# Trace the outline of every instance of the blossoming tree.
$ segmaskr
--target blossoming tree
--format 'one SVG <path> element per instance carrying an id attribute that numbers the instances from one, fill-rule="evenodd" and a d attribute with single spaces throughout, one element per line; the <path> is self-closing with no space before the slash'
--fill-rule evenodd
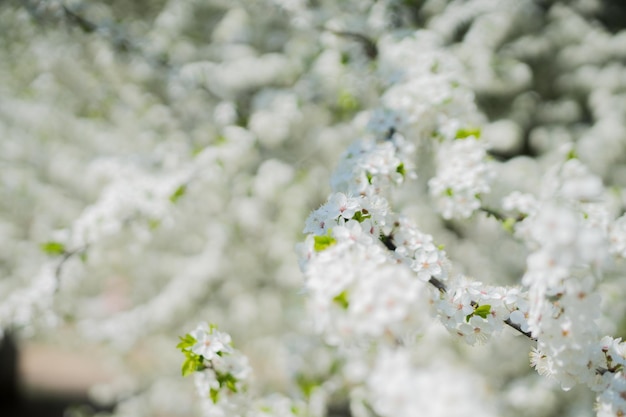
<path id="1" fill-rule="evenodd" d="M 27 0 L 0 8 L 2 75 L 6 80 L 0 112 L 3 205 L 0 220 L 3 272 L 0 328 L 26 337 L 98 348 L 119 370 L 119 378 L 91 389 L 95 399 L 116 403 L 115 415 L 296 416 L 346 415 L 361 416 L 589 415 L 622 416 L 626 413 L 624 259 L 626 252 L 623 187 L 626 131 L 623 6 L 601 1 L 543 2 L 526 0 L 416 1 L 174 1 L 99 4 Z M 194 376 L 197 398 L 180 374 Z M 183 357 L 171 348 L 176 334 Z"/>

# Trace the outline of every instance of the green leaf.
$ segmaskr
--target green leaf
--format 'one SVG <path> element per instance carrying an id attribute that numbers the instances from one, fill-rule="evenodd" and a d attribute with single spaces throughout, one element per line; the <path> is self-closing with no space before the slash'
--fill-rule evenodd
<path id="1" fill-rule="evenodd" d="M 372 184 L 373 176 L 371 173 L 367 172 L 366 171 L 366 176 L 368 183 L 369 184 L 371 185 Z"/>
<path id="2" fill-rule="evenodd" d="M 478 128 L 469 128 L 465 129 L 461 129 L 457 130 L 455 137 L 457 139 L 464 139 L 468 137 L 473 136 L 477 138 L 477 139 L 480 138 L 481 134 L 481 130 Z"/>
<path id="3" fill-rule="evenodd" d="M 490 313 L 491 311 L 491 305 L 485 304 L 486 305 L 482 305 L 475 308 L 474 311 L 466 316 L 466 322 L 469 322 L 470 318 L 476 315 L 481 317 L 485 320 Z"/>
<path id="4" fill-rule="evenodd" d="M 211 388 L 210 391 L 210 397 L 213 403 L 216 404 L 218 400 L 219 394 L 219 390 L 217 390 L 213 388 Z"/>
<path id="5" fill-rule="evenodd" d="M 344 291 L 339 294 L 333 298 L 333 301 L 338 304 L 344 309 L 347 309 L 349 305 L 348 296 L 347 291 Z"/>
<path id="6" fill-rule="evenodd" d="M 430 71 L 434 74 L 438 73 L 440 68 L 440 64 L 438 60 L 435 60 L 431 66 L 430 69 Z"/>
<path id="7" fill-rule="evenodd" d="M 237 391 L 236 383 L 237 381 L 231 374 L 227 374 L 229 378 L 225 381 L 225 385 L 231 392 L 236 393 Z"/>
<path id="8" fill-rule="evenodd" d="M 320 384 L 319 382 L 313 379 L 302 374 L 298 374 L 296 377 L 296 382 L 298 386 L 306 398 L 310 398 L 310 397 L 313 392 Z"/>
<path id="9" fill-rule="evenodd" d="M 231 373 L 221 374 L 223 373 L 216 372 L 216 378 L 220 386 L 221 387 L 225 387 L 234 393 L 238 392 L 236 384 L 238 381 Z"/>
<path id="10" fill-rule="evenodd" d="M 489 314 L 490 314 L 491 310 L 491 306 L 487 304 L 479 306 L 475 309 L 474 314 L 486 319 Z"/>
<path id="11" fill-rule="evenodd" d="M 577 159 L 578 159 L 578 157 L 577 153 L 575 149 L 571 149 L 568 153 L 566 157 L 566 160 Z"/>
<path id="12" fill-rule="evenodd" d="M 172 203 L 176 203 L 186 192 L 187 187 L 186 184 L 183 184 L 179 186 L 169 198 Z"/>
<path id="13" fill-rule="evenodd" d="M 502 222 L 502 226 L 504 230 L 510 233 L 513 233 L 514 231 L 514 227 L 517 222 L 516 219 L 512 218 L 507 218 Z"/>
<path id="14" fill-rule="evenodd" d="M 346 90 L 342 90 L 338 96 L 337 103 L 339 107 L 342 111 L 347 113 L 352 112 L 358 109 L 359 105 L 357 100 L 351 93 Z"/>
<path id="15" fill-rule="evenodd" d="M 396 169 L 396 172 L 400 174 L 404 177 L 406 174 L 406 172 L 405 167 L 403 163 L 400 163 Z"/>
<path id="16" fill-rule="evenodd" d="M 40 245 L 41 250 L 45 253 L 49 255 L 57 256 L 66 253 L 66 249 L 64 244 L 59 242 L 54 241 L 50 241 L 44 243 Z"/>
<path id="17" fill-rule="evenodd" d="M 185 351 L 189 348 L 190 348 L 197 343 L 197 341 L 194 337 L 187 333 L 184 337 L 180 336 L 179 337 L 180 341 L 176 347 L 176 348 L 182 350 L 180 351 Z"/>
<path id="18" fill-rule="evenodd" d="M 453 196 L 454 192 L 453 194 L 453 189 L 449 187 L 445 189 L 445 195 L 450 196 L 450 197 Z"/>
<path id="19" fill-rule="evenodd" d="M 183 363 L 181 370 L 182 372 L 182 376 L 185 377 L 193 373 L 197 370 L 201 363 L 201 360 L 199 356 L 195 355 L 191 354 L 193 355 L 188 355 L 186 359 Z"/>
<path id="20" fill-rule="evenodd" d="M 337 242 L 336 241 L 332 236 L 328 235 L 323 235 L 325 236 L 315 236 L 314 239 L 314 250 L 318 252 L 322 251 L 335 244 Z"/>
<path id="21" fill-rule="evenodd" d="M 360 223 L 369 218 L 371 218 L 371 214 L 370 214 L 364 209 L 365 210 L 355 212 L 355 213 L 352 218 L 352 219 L 356 220 Z"/>

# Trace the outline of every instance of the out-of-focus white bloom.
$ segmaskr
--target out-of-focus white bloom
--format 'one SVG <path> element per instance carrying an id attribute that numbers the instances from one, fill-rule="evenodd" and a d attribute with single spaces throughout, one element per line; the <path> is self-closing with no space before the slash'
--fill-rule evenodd
<path id="1" fill-rule="evenodd" d="M 526 215 L 531 214 L 535 214 L 538 208 L 539 203 L 536 198 L 536 197 L 531 194 L 526 193 L 522 193 L 518 191 L 514 191 L 502 200 L 502 208 L 507 211 L 516 211 L 522 214 Z"/>
<path id="2" fill-rule="evenodd" d="M 626 216 L 622 216 L 615 220 L 609 227 L 609 238 L 610 250 L 612 254 L 619 256 L 626 259 Z"/>
<path id="3" fill-rule="evenodd" d="M 485 144 L 473 135 L 462 139 L 443 142 L 437 151 L 437 175 L 429 181 L 430 194 L 434 197 L 441 215 L 446 219 L 457 218 L 467 218 L 481 206 L 479 196 L 490 192 L 490 183 L 493 173 L 486 161 L 486 151 Z"/>
<path id="4" fill-rule="evenodd" d="M 572 200 L 585 201 L 596 200 L 600 198 L 604 190 L 601 178 L 591 173 L 587 167 L 578 159 L 574 158 L 569 160 L 562 166 L 560 176 L 563 182 L 560 187 L 560 193 L 565 197 Z"/>
<path id="5" fill-rule="evenodd" d="M 306 408 L 305 404 L 301 401 L 293 399 L 278 394 L 274 394 L 258 400 L 254 405 L 254 409 L 249 412 L 246 416 L 253 417 L 296 417 L 303 414 Z"/>
<path id="6" fill-rule="evenodd" d="M 194 372 L 194 381 L 198 395 L 204 398 L 209 398 L 211 390 L 219 390 L 220 385 L 216 378 L 214 370 L 206 370 L 202 372 Z"/>
<path id="7" fill-rule="evenodd" d="M 261 94 L 257 95 L 253 103 L 254 110 L 250 118 L 249 124 L 251 132 L 255 134 L 263 145 L 272 147 L 277 146 L 287 140 L 290 134 L 291 125 L 299 121 L 302 117 L 298 103 L 298 97 L 293 93 L 286 91 L 266 91 Z"/>
<path id="8" fill-rule="evenodd" d="M 41 267 L 36 276 L 33 277 L 29 285 L 14 291 L 0 303 L 0 329 L 6 329 L 16 325 L 23 326 L 28 330 L 34 330 L 28 328 L 39 319 L 45 325 L 47 315 L 50 326 L 55 324 L 54 315 L 50 315 L 55 293 L 59 287 L 59 278 L 56 272 L 56 266 L 53 262 L 49 262 Z M 0 340 L 2 335 L 2 330 L 0 330 Z"/>
<path id="9" fill-rule="evenodd" d="M 481 135 L 481 138 L 487 142 L 492 150 L 498 152 L 513 152 L 518 151 L 522 144 L 522 131 L 519 125 L 510 120 L 498 120 L 483 127 Z"/>
<path id="10" fill-rule="evenodd" d="M 389 351 L 385 350 L 378 355 L 374 369 L 367 382 L 369 393 L 369 402 L 376 413 L 383 417 L 404 417 L 415 416 L 416 410 L 429 416 L 451 416 L 478 415 L 489 416 L 496 415 L 493 405 L 488 399 L 485 383 L 478 375 L 467 373 L 438 361 L 424 368 L 414 367 L 406 350 Z"/>

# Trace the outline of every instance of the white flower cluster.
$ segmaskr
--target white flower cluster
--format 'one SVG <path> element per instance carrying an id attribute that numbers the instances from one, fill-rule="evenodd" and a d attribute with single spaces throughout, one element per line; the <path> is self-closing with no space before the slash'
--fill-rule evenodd
<path id="1" fill-rule="evenodd" d="M 422 233 L 409 218 L 402 216 L 393 223 L 393 227 L 391 231 L 388 235 L 388 239 L 392 240 L 395 248 L 394 252 L 394 256 L 405 263 L 415 272 L 420 280 L 427 282 L 432 278 L 444 281 L 448 278 L 449 268 L 445 252 L 434 244 L 432 235 Z"/>
<path id="2" fill-rule="evenodd" d="M 249 400 L 245 395 L 251 372 L 246 357 L 232 347 L 231 338 L 229 334 L 218 331 L 215 326 L 202 323 L 193 331 L 181 338 L 181 342 L 178 346 L 187 358 L 183 365 L 183 375 L 193 374 L 199 396 L 204 399 L 203 404 L 208 416 L 242 415 L 247 409 Z"/>
<path id="3" fill-rule="evenodd" d="M 361 223 L 357 199 L 345 205 L 345 217 L 335 208 L 328 217 L 325 210 L 338 198 L 335 194 L 324 207 L 310 215 L 305 232 L 312 233 L 301 248 L 306 284 L 315 318 L 324 317 L 320 330 L 337 338 L 389 333 L 399 340 L 388 319 L 396 317 L 402 324 L 417 325 L 406 316 L 407 307 L 397 308 L 416 296 L 404 266 L 413 270 L 415 280 L 430 283 L 432 308 L 448 330 L 471 345 L 484 342 L 494 333 L 508 326 L 538 342 L 532 354 L 532 363 L 540 373 L 556 378 L 566 390 L 581 382 L 598 392 L 599 409 L 621 410 L 619 401 L 608 402 L 622 389 L 622 364 L 610 358 L 620 354 L 623 344 L 617 339 L 611 355 L 600 340 L 602 334 L 596 324 L 601 315 L 597 285 L 608 263 L 608 251 L 622 257 L 622 219 L 610 223 L 602 180 L 581 163 L 572 147 L 564 147 L 556 153 L 564 159 L 547 170 L 537 195 L 515 191 L 502 200 L 502 208 L 513 217 L 485 209 L 528 246 L 527 269 L 521 281 L 525 288 L 486 285 L 452 272 L 445 253 L 432 243 L 432 236 L 421 232 L 403 217 L 396 217 L 388 206 L 378 222 Z M 480 139 L 480 130 L 463 128 L 481 119 L 472 114 L 473 105 L 445 107 L 450 102 L 463 103 L 463 99 L 455 100 L 451 94 L 449 79 L 444 76 L 450 65 L 437 66 L 432 54 L 416 52 L 415 39 L 426 39 L 424 32 L 413 38 L 406 38 L 390 57 L 396 56 L 409 43 L 414 56 L 404 57 L 408 62 L 420 55 L 419 64 L 404 63 L 402 71 L 394 71 L 392 63 L 382 67 L 390 86 L 382 98 L 382 109 L 374 111 L 369 127 L 379 135 L 399 129 L 414 138 L 429 132 L 440 139 L 437 148 L 437 175 L 427 182 L 443 219 L 467 219 L 482 206 L 481 196 L 491 192 L 491 183 L 496 179 L 495 166 L 487 162 L 487 143 Z M 382 300 L 399 283 L 406 286 L 406 299 L 391 301 L 387 316 L 380 315 L 375 304 L 370 302 L 371 322 L 383 329 L 367 334 L 357 319 L 353 305 L 359 303 L 360 287 L 374 281 L 370 276 L 388 268 L 387 291 L 378 288 Z M 400 185 L 400 181 L 388 181 L 377 187 L 368 172 L 365 152 L 349 152 L 339 165 L 340 178 L 357 178 L 358 187 L 345 188 L 346 180 L 333 182 L 333 188 L 369 197 L 385 192 L 385 187 Z M 393 391 L 371 401 L 375 411 L 382 415 L 409 415 L 417 406 L 397 388 L 410 385 L 410 374 L 397 371 L 394 376 L 404 380 L 393 384 Z M 398 164 L 391 152 L 382 159 Z M 380 42 L 383 63 L 387 44 Z M 411 88 L 410 82 L 429 87 Z M 389 258 L 400 261 L 399 266 L 388 262 Z M 334 317 L 325 313 L 332 305 Z M 431 89 L 438 86 L 441 91 L 436 95 Z M 415 95 L 427 91 L 428 98 Z M 381 394 L 381 387 L 369 390 Z M 375 218 L 376 213 L 368 209 L 368 214 Z M 395 150 L 384 142 L 387 150 Z"/>
<path id="4" fill-rule="evenodd" d="M 303 415 L 307 407 L 301 401 L 293 400 L 277 394 L 256 398 L 249 391 L 252 371 L 248 363 L 248 358 L 232 346 L 231 335 L 217 330 L 216 326 L 205 323 L 201 323 L 192 331 L 180 338 L 181 342 L 178 347 L 186 357 L 183 367 L 183 375 L 193 375 L 197 392 L 201 400 L 204 415 L 211 417 L 293 417 Z"/>
<path id="5" fill-rule="evenodd" d="M 610 224 L 609 233 L 609 241 L 610 249 L 610 253 L 621 258 L 626 258 L 626 216 L 621 216 Z"/>
<path id="6" fill-rule="evenodd" d="M 399 136 L 393 123 L 397 119 L 388 108 L 372 111 L 370 123 L 380 136 L 387 128 L 392 137 L 378 143 L 374 140 L 358 141 L 344 154 L 331 184 L 336 191 L 344 191 L 361 197 L 352 197 L 341 192 L 334 193 L 323 206 L 311 213 L 303 231 L 310 234 L 299 248 L 301 265 L 306 277 L 305 287 L 310 297 L 311 308 L 319 329 L 335 342 L 354 336 L 380 336 L 386 334 L 396 337 L 417 329 L 420 307 L 415 307 L 421 298 L 421 284 L 428 281 L 437 289 L 433 291 L 433 302 L 443 321 L 451 331 L 464 337 L 470 344 L 485 340 L 493 331 L 501 329 L 514 311 L 515 325 L 526 331 L 527 308 L 520 291 L 484 286 L 480 283 L 466 284 L 463 277 L 450 288 L 446 288 L 449 268 L 445 252 L 434 245 L 432 236 L 423 233 L 405 217 L 395 215 L 390 211 L 388 202 L 380 195 L 385 189 L 402 183 L 403 176 L 397 176 L 400 167 L 404 167 L 413 149 L 393 143 Z M 443 218 L 456 216 L 467 217 L 481 205 L 476 195 L 490 191 L 487 178 L 491 175 L 484 162 L 486 154 L 484 146 L 477 137 L 478 133 L 457 129 L 452 137 L 438 146 L 440 165 L 437 177 L 430 180 L 431 191 L 446 196 L 442 202 Z M 436 79 L 440 77 L 439 68 L 435 73 L 417 68 L 410 75 Z M 401 51 L 414 45 L 405 39 L 395 48 Z M 400 84 L 404 78 L 397 77 L 393 81 Z M 415 59 L 416 65 L 422 65 L 422 61 Z M 397 174 L 395 182 L 389 174 Z M 427 35 L 420 32 L 419 38 Z M 447 122 L 448 127 L 456 124 Z"/>
<path id="7" fill-rule="evenodd" d="M 485 407 L 484 401 L 487 396 L 484 381 L 477 375 L 469 375 L 459 374 L 459 370 L 454 368 L 442 361 L 434 360 L 420 368 L 414 365 L 410 356 L 406 350 L 384 350 L 379 353 L 376 365 L 367 381 L 370 392 L 375 392 L 376 396 L 371 400 L 372 407 L 377 414 L 383 416 L 408 416 L 415 415 L 415 410 L 430 416 L 446 415 L 463 416 L 481 415 L 486 416 L 496 416 L 495 410 Z"/>
<path id="8" fill-rule="evenodd" d="M 524 334 L 529 330 L 526 321 L 528 312 L 527 295 L 518 289 L 489 286 L 470 281 L 462 275 L 450 281 L 450 265 L 445 252 L 434 244 L 432 236 L 422 232 L 405 216 L 398 216 L 391 211 L 388 200 L 381 195 L 391 187 L 403 184 L 403 176 L 398 176 L 399 167 L 409 166 L 411 153 L 405 152 L 406 146 L 399 146 L 394 142 L 399 136 L 395 129 L 409 126 L 387 107 L 372 112 L 369 126 L 380 140 L 358 141 L 345 152 L 331 183 L 335 192 L 323 206 L 309 214 L 304 231 L 308 236 L 298 247 L 310 312 L 316 326 L 329 343 L 346 346 L 360 346 L 356 342 L 381 343 L 396 346 L 418 333 L 431 307 L 451 333 L 462 337 L 470 345 L 485 341 L 492 334 L 508 324 Z M 457 129 L 438 148 L 440 163 L 437 177 L 431 180 L 431 190 L 449 186 L 454 192 L 440 192 L 448 198 L 443 204 L 444 218 L 467 217 L 481 205 L 476 194 L 489 192 L 488 180 L 492 174 L 485 164 L 486 151 L 476 132 Z M 422 379 L 403 366 L 403 371 L 391 379 L 396 382 L 387 385 L 389 392 L 370 386 L 370 392 L 376 393 L 370 403 L 382 415 L 410 416 L 417 405 L 405 389 L 414 389 Z M 430 128 L 445 131 L 445 126 L 460 125 L 449 122 Z M 387 369 L 376 360 L 374 366 Z M 453 195 L 468 198 L 449 199 Z M 421 75 L 427 79 L 429 71 Z"/>
<path id="9" fill-rule="evenodd" d="M 435 199 L 439 211 L 444 219 L 461 218 L 469 218 L 481 205 L 480 196 L 490 192 L 490 182 L 495 174 L 486 162 L 486 148 L 484 143 L 473 134 L 470 136 L 443 142 L 437 150 L 437 176 L 429 181 L 430 193 Z"/>
<path id="10" fill-rule="evenodd" d="M 452 290 L 445 293 L 434 300 L 434 306 L 440 319 L 450 332 L 463 338 L 465 342 L 471 345 L 484 342 L 493 334 L 503 329 L 507 321 L 513 324 L 515 328 L 522 332 L 528 332 L 527 318 L 528 314 L 528 295 L 517 288 L 510 288 L 489 286 L 477 281 L 472 281 L 462 276 L 448 283 Z"/>
<path id="11" fill-rule="evenodd" d="M 622 372 L 610 374 L 610 379 L 608 387 L 598 395 L 597 404 L 597 417 L 612 417 L 624 415 L 626 414 L 626 400 L 623 398 L 626 397 L 626 375 Z"/>
<path id="12" fill-rule="evenodd" d="M 401 122 L 396 128 L 401 131 L 409 130 L 429 135 L 441 126 L 456 120 L 466 123 L 477 123 L 478 119 L 474 97 L 463 76 L 463 70 L 458 60 L 443 50 L 442 41 L 433 31 L 417 31 L 399 40 L 391 36 L 382 38 L 379 43 L 382 78 L 390 85 L 381 97 L 381 103 L 383 108 L 395 111 Z"/>
<path id="13" fill-rule="evenodd" d="M 388 205 L 384 198 L 375 195 L 369 196 L 351 197 L 341 192 L 337 192 L 330 196 L 327 202 L 319 208 L 311 213 L 307 220 L 303 232 L 318 235 L 323 235 L 330 231 L 335 227 L 344 225 L 348 221 L 353 219 L 360 223 L 364 223 L 364 229 L 370 228 L 369 234 L 374 236 L 378 235 L 385 224 L 386 217 L 388 209 Z"/>
<path id="14" fill-rule="evenodd" d="M 307 2 L 303 0 L 144 0 L 140 3 L 26 0 L 0 8 L 0 91 L 0 333 L 73 347 L 80 345 L 117 363 L 124 374 L 91 390 L 94 398 L 115 406 L 114 417 L 186 416 L 317 417 L 349 413 L 356 417 L 468 416 L 576 417 L 596 403 L 598 417 L 626 416 L 625 352 L 626 184 L 624 29 L 626 10 L 619 2 L 504 0 L 356 0 Z M 253 380 L 246 358 L 232 346 L 230 335 L 203 324 L 181 339 L 185 374 L 194 374 L 200 402 L 176 370 L 171 340 L 180 323 L 196 323 L 198 315 L 210 317 L 228 327 L 256 370 Z M 304 242 L 297 247 L 305 282 L 291 253 L 306 214 L 325 198 L 319 183 L 330 176 L 329 163 L 339 159 L 327 201 L 306 219 Z M 534 369 L 572 391 L 565 393 L 527 367 L 529 348 Z M 491 337 L 507 326 L 526 337 Z"/>
<path id="15" fill-rule="evenodd" d="M 543 375 L 548 375 L 559 381 L 565 390 L 583 382 L 598 393 L 598 415 L 620 415 L 625 408 L 618 398 L 623 378 L 624 344 L 607 336 L 601 339 L 601 332 L 596 324 L 601 316 L 601 297 L 598 291 L 598 282 L 603 279 L 605 269 L 610 265 L 609 252 L 619 256 L 620 219 L 611 223 L 608 219 L 608 208 L 603 201 L 601 180 L 595 176 L 576 158 L 570 159 L 545 175 L 539 199 L 527 194 L 513 193 L 503 201 L 503 208 L 523 214 L 522 220 L 516 226 L 516 235 L 523 240 L 531 251 L 527 259 L 527 269 L 521 282 L 529 288 L 528 328 L 537 341 L 537 346 L 531 357 L 533 366 Z"/>
<path id="16" fill-rule="evenodd" d="M 421 31 L 394 43 L 388 39 L 381 40 L 381 50 L 382 72 L 391 84 L 381 98 L 383 109 L 377 112 L 386 116 L 382 124 L 389 124 L 389 118 L 397 124 L 393 127 L 413 136 L 441 140 L 435 147 L 437 166 L 437 175 L 429 181 L 430 191 L 442 216 L 447 219 L 469 217 L 480 205 L 480 195 L 489 193 L 493 172 L 486 160 L 487 143 L 480 139 L 480 131 L 470 127 L 481 122 L 474 101 L 473 95 L 463 79 L 461 66 L 455 58 L 441 50 L 441 42 L 433 32 Z"/>
<path id="17" fill-rule="evenodd" d="M 420 325 L 420 297 L 425 284 L 416 279 L 407 267 L 399 268 L 378 240 L 378 235 L 369 234 L 370 227 L 352 219 L 344 225 L 333 228 L 329 235 L 316 236 L 310 235 L 300 248 L 306 255 L 306 261 L 302 265 L 306 277 L 305 288 L 309 298 L 311 315 L 318 329 L 326 335 L 328 341 L 335 344 L 345 341 L 381 338 L 387 336 L 400 338 Z M 328 241 L 328 247 L 322 242 Z"/>
<path id="18" fill-rule="evenodd" d="M 415 178 L 411 155 L 414 151 L 414 145 L 409 142 L 400 134 L 395 132 L 393 125 L 385 132 L 378 133 L 377 137 L 389 135 L 386 141 L 380 142 L 370 136 L 352 144 L 343 155 L 338 168 L 331 178 L 331 184 L 335 190 L 342 191 L 354 195 L 362 195 L 377 194 L 382 190 L 392 185 L 400 184 L 407 178 Z"/>

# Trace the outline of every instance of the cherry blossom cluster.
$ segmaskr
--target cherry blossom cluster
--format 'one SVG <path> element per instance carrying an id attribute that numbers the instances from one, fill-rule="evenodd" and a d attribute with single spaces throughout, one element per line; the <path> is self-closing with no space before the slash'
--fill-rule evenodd
<path id="1" fill-rule="evenodd" d="M 424 284 L 430 282 L 435 289 L 432 303 L 449 330 L 465 338 L 470 344 L 486 340 L 491 333 L 502 328 L 513 312 L 516 326 L 526 330 L 527 303 L 519 290 L 483 286 L 479 283 L 468 284 L 464 276 L 447 283 L 450 266 L 444 251 L 433 243 L 432 236 L 421 232 L 407 217 L 394 215 L 383 195 L 385 188 L 402 184 L 406 178 L 398 173 L 411 153 L 406 152 L 407 146 L 399 146 L 393 141 L 398 138 L 397 128 L 407 128 L 409 121 L 398 126 L 384 125 L 402 117 L 390 117 L 391 109 L 372 110 L 370 126 L 385 126 L 389 134 L 385 137 L 383 129 L 378 128 L 378 140 L 358 141 L 344 154 L 331 184 L 336 191 L 323 206 L 311 213 L 303 231 L 310 234 L 299 248 L 302 268 L 306 277 L 305 287 L 310 296 L 313 315 L 320 329 L 335 337 L 391 335 L 396 338 L 416 328 L 427 307 L 423 300 Z M 452 218 L 455 212 L 466 218 L 481 205 L 476 195 L 489 191 L 489 171 L 484 161 L 486 153 L 477 131 L 459 129 L 460 122 L 447 118 L 445 123 L 432 127 L 434 132 L 454 132 L 435 141 L 440 162 L 437 176 L 428 182 L 435 196 L 445 196 L 440 205 L 443 218 Z M 448 80 L 453 72 L 445 67 L 432 69 L 437 61 L 424 68 L 409 69 L 409 80 L 420 79 L 422 83 L 451 87 Z M 413 38 L 409 37 L 393 46 L 381 44 L 383 58 L 387 47 L 396 55 L 406 50 L 415 53 L 417 45 L 411 42 L 431 36 L 420 32 Z M 399 96 L 403 90 L 403 76 L 394 77 L 388 90 Z M 469 103 L 467 113 L 475 110 Z M 396 181 L 389 177 L 390 173 L 396 174 Z M 430 103 L 430 109 L 438 108 L 435 103 Z M 445 114 L 447 102 L 440 111 Z M 388 119 L 383 124 L 381 114 Z M 424 65 L 420 58 L 417 65 Z M 463 89 L 455 84 L 454 89 Z"/>
<path id="2" fill-rule="evenodd" d="M 536 195 L 514 192 L 502 201 L 503 214 L 482 207 L 481 194 L 488 194 L 495 174 L 486 162 L 487 148 L 478 130 L 463 130 L 446 112 L 445 107 L 420 97 L 430 110 L 441 110 L 444 123 L 430 127 L 438 138 L 436 175 L 427 182 L 443 219 L 468 218 L 479 208 L 491 214 L 528 247 L 527 269 L 521 281 L 525 289 L 489 286 L 452 272 L 445 253 L 434 245 L 432 236 L 422 233 L 407 220 L 394 214 L 387 199 L 382 213 L 371 206 L 363 209 L 372 195 L 382 196 L 386 191 L 376 181 L 377 175 L 388 175 L 388 171 L 366 170 L 369 155 L 365 152 L 349 152 L 338 169 L 344 179 L 351 173 L 359 187 L 341 188 L 348 180 L 333 182 L 334 190 L 356 194 L 334 193 L 325 205 L 311 214 L 304 232 L 310 234 L 299 249 L 311 310 L 320 330 L 332 341 L 367 336 L 389 336 L 392 346 L 412 329 L 416 331 L 427 305 L 416 308 L 424 282 L 430 283 L 432 309 L 450 332 L 461 337 L 470 345 L 485 342 L 491 335 L 507 326 L 538 342 L 531 355 L 531 363 L 541 374 L 557 379 L 566 390 L 581 382 L 598 392 L 598 415 L 623 415 L 623 377 L 622 361 L 624 348 L 621 339 L 603 338 L 597 323 L 600 318 L 600 295 L 596 288 L 610 262 L 607 254 L 622 255 L 620 232 L 624 220 L 611 221 L 602 181 L 579 160 L 574 148 L 566 147 L 559 153 L 563 159 L 548 170 Z M 384 109 L 371 114 L 385 116 L 387 120 L 371 122 L 370 126 L 384 126 L 394 135 L 396 129 L 406 129 L 422 116 L 411 95 L 420 90 L 403 84 L 402 74 L 393 74 L 391 86 L 383 96 Z M 396 391 L 385 394 L 376 389 L 379 396 L 372 405 L 381 415 L 409 415 L 418 407 Z M 419 68 L 411 73 L 424 85 L 440 85 L 440 69 L 420 72 Z M 396 101 L 406 107 L 396 106 L 397 116 L 391 117 L 389 97 L 395 97 L 407 94 Z M 385 137 L 379 133 L 379 141 L 391 150 Z M 400 181 L 384 181 L 384 185 L 401 185 Z M 405 381 L 393 386 L 397 387 L 417 384 Z M 414 118 L 407 116 L 414 107 L 418 109 Z M 393 376 L 402 379 L 404 374 L 397 371 Z M 398 126 L 388 126 L 391 120 L 398 121 Z M 387 156 L 395 165 L 399 159 Z"/>
<path id="3" fill-rule="evenodd" d="M 626 416 L 626 301 L 626 216 L 624 30 L 626 11 L 618 2 L 509 0 L 346 0 L 342 1 L 262 0 L 143 0 L 133 3 L 70 0 L 24 0 L 0 7 L 0 75 L 3 80 L 0 113 L 0 329 L 24 342 L 86 348 L 90 360 L 114 365 L 115 377 L 90 388 L 91 399 L 114 408 L 109 417 L 185 416 L 318 417 L 333 415 L 361 417 L 458 416 L 574 417 L 594 406 L 599 417 Z M 204 323 L 181 338 L 179 346 L 185 357 L 182 379 L 173 345 L 180 328 L 193 328 L 199 317 L 209 317 L 233 336 Z"/>
<path id="4" fill-rule="evenodd" d="M 196 388 L 200 397 L 207 399 L 204 403 L 208 415 L 236 415 L 245 409 L 245 393 L 251 370 L 247 362 L 247 358 L 233 348 L 230 335 L 217 330 L 215 326 L 202 323 L 194 330 L 182 337 L 178 347 L 187 358 L 181 367 L 183 376 L 194 374 Z"/>
<path id="5" fill-rule="evenodd" d="M 183 376 L 193 375 L 197 393 L 201 400 L 204 415 L 211 417 L 226 417 L 230 416 L 253 417 L 279 416 L 283 417 L 304 415 L 306 408 L 303 402 L 275 394 L 264 397 L 255 397 L 249 391 L 249 387 L 252 376 L 252 370 L 248 363 L 248 358 L 239 351 L 233 347 L 231 336 L 227 333 L 219 331 L 215 325 L 205 323 L 201 323 L 192 331 L 180 337 L 180 342 L 177 346 L 185 356 L 182 368 Z"/>
<path id="6" fill-rule="evenodd" d="M 480 133 L 475 132 L 469 133 L 459 129 L 454 140 L 444 141 L 437 150 L 437 175 L 429 181 L 430 193 L 434 197 L 440 213 L 445 219 L 470 217 L 472 213 L 481 207 L 480 196 L 490 192 L 490 181 L 493 177 L 494 173 L 486 162 L 486 144 L 475 136 Z"/>
<path id="7" fill-rule="evenodd" d="M 496 416 L 494 408 L 485 407 L 483 402 L 486 397 L 484 383 L 478 375 L 458 375 L 458 370 L 446 363 L 435 359 L 420 368 L 415 366 L 408 350 L 382 350 L 379 354 L 374 368 L 367 382 L 369 391 L 378 393 L 371 401 L 371 406 L 378 415 L 385 416 L 409 416 L 414 414 L 416 410 L 432 415 L 475 415 Z"/>
<path id="8" fill-rule="evenodd" d="M 609 214 L 610 206 L 601 181 L 570 151 L 563 162 L 547 173 L 537 197 L 515 193 L 505 199 L 502 207 L 522 213 L 522 220 L 515 225 L 515 232 L 531 250 L 527 260 L 527 270 L 521 281 L 529 288 L 529 304 L 528 323 L 530 331 L 537 340 L 537 346 L 532 355 L 532 362 L 538 372 L 556 378 L 565 390 L 580 382 L 598 392 L 598 415 L 620 415 L 626 412 L 623 402 L 614 395 L 623 379 L 622 359 L 624 346 L 621 340 L 602 335 L 597 323 L 601 316 L 601 296 L 598 290 L 598 285 L 613 262 L 611 254 L 620 256 L 618 232 L 622 218 L 612 221 Z"/>

